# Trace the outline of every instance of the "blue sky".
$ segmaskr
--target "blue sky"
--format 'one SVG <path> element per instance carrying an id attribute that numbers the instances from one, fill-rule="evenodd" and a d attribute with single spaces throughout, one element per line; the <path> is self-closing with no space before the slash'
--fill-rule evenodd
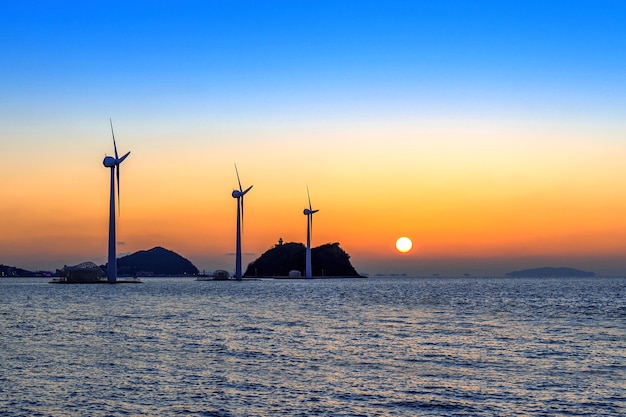
<path id="1" fill-rule="evenodd" d="M 626 5 L 616 1 L 595 1 L 503 2 L 495 1 L 389 2 L 261 1 L 155 2 L 95 2 L 40 2 L 3 6 L 2 35 L 5 58 L 2 72 L 4 96 L 14 110 L 21 100 L 26 108 L 31 100 L 39 100 L 58 110 L 59 106 L 104 106 L 117 105 L 130 111 L 162 114 L 195 112 L 200 105 L 214 114 L 240 112 L 244 117 L 265 112 L 283 112 L 285 118 L 300 118 L 307 113 L 331 117 L 337 111 L 356 117 L 370 117 L 381 110 L 388 113 L 411 110 L 429 112 L 466 110 L 550 112 L 588 110 L 610 114 L 623 109 L 625 54 L 626 44 L 623 27 Z"/>

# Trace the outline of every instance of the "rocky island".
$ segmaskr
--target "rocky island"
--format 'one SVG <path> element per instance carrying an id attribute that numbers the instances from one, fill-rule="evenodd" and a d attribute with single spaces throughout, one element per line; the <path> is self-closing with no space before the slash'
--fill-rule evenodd
<path id="1" fill-rule="evenodd" d="M 305 268 L 306 247 L 303 243 L 279 243 L 264 253 L 257 259 L 249 264 L 244 274 L 245 277 L 298 277 L 292 273 L 297 270 L 302 276 Z M 313 277 L 362 277 L 351 264 L 349 260 L 350 256 L 336 243 L 328 243 L 311 249 Z"/>

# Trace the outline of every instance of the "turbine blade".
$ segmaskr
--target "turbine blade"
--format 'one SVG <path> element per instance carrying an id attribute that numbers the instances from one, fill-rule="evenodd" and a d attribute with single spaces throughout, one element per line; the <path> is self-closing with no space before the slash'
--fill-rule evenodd
<path id="1" fill-rule="evenodd" d="M 249 190 L 253 187 L 251 184 L 251 186 L 246 189 L 246 190 L 242 192 L 242 195 L 244 195 L 249 191 L 251 191 Z"/>
<path id="2" fill-rule="evenodd" d="M 122 162 L 129 156 L 130 152 L 130 151 L 128 152 L 118 160 L 117 161 L 118 166 Z"/>
<path id="3" fill-rule="evenodd" d="M 239 184 L 239 188 L 240 192 L 244 192 L 243 191 L 240 180 L 236 163 L 235 162 L 235 167 L 238 183 Z"/>
<path id="4" fill-rule="evenodd" d="M 110 119 L 110 123 L 112 134 L 114 145 L 115 157 L 117 161 L 118 158 L 118 153 L 117 151 L 115 138 L 113 129 L 111 117 Z"/>
<path id="5" fill-rule="evenodd" d="M 309 188 L 307 184 L 307 193 L 309 204 L 309 210 L 312 210 L 311 201 L 310 197 Z"/>

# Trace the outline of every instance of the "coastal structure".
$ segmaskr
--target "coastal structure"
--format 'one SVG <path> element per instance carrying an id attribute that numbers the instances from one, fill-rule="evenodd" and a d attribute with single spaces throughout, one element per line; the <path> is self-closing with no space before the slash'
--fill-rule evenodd
<path id="1" fill-rule="evenodd" d="M 88 261 L 77 265 L 71 266 L 65 265 L 60 271 L 62 275 L 58 278 L 53 279 L 50 283 L 106 283 L 105 274 L 102 269 L 92 262 Z"/>
<path id="2" fill-rule="evenodd" d="M 202 276 L 197 278 L 196 281 L 226 281 L 230 279 L 230 275 L 229 275 L 228 271 L 222 270 L 216 270 L 210 275 L 209 276 L 205 275 Z"/>
<path id="3" fill-rule="evenodd" d="M 73 266 L 65 266 L 60 270 L 56 270 L 60 273 L 60 277 L 54 279 L 49 283 L 56 284 L 106 284 L 110 283 L 101 267 L 90 261 Z M 117 280 L 111 283 L 142 283 L 142 281 L 137 278 L 127 277 L 121 280 Z"/>

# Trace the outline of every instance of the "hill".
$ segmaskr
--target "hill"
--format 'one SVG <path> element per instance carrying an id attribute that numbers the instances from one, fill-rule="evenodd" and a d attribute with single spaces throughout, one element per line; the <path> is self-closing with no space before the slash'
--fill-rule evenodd
<path id="1" fill-rule="evenodd" d="M 160 247 L 156 247 L 149 250 L 139 251 L 127 256 L 122 257 L 117 260 L 118 274 L 121 276 L 135 276 L 139 275 L 160 276 L 173 276 L 196 275 L 200 272 L 189 260 L 170 250 Z M 106 266 L 102 268 L 106 271 Z"/>
<path id="2" fill-rule="evenodd" d="M 300 271 L 304 276 L 306 252 L 306 248 L 304 244 L 291 242 L 283 244 L 277 245 L 267 251 L 249 265 L 245 272 L 244 276 L 251 277 L 274 276 L 288 276 L 290 271 L 295 270 Z M 312 269 L 313 276 L 338 277 L 361 277 L 350 263 L 348 254 L 340 248 L 339 243 L 329 243 L 324 245 L 311 249 Z"/>
<path id="3" fill-rule="evenodd" d="M 37 275 L 37 273 L 31 271 L 25 270 L 21 268 L 4 265 L 0 265 L 0 277 L 32 277 Z"/>
<path id="4" fill-rule="evenodd" d="M 596 274 L 593 272 L 584 271 L 565 267 L 556 268 L 552 267 L 545 267 L 541 268 L 528 269 L 519 271 L 514 271 L 506 274 L 506 276 L 511 277 L 592 277 Z"/>

